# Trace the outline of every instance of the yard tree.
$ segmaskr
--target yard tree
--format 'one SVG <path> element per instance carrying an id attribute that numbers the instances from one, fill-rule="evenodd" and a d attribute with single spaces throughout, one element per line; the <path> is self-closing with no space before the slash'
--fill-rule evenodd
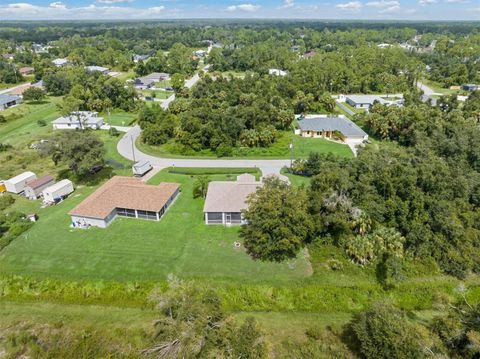
<path id="1" fill-rule="evenodd" d="M 361 355 L 367 359 L 386 358 L 399 358 L 407 359 L 424 357 L 422 350 L 421 335 L 416 326 L 410 323 L 406 316 L 403 312 L 389 304 L 383 303 L 375 303 L 371 308 L 354 316 L 350 324 L 354 339 L 357 343 Z"/>
<path id="2" fill-rule="evenodd" d="M 62 162 L 66 164 L 75 175 L 81 178 L 87 175 L 91 169 L 95 166 L 104 164 L 104 158 L 105 150 L 102 142 L 90 131 L 65 131 L 63 132 L 59 132 L 54 139 L 55 146 L 52 146 L 52 158 L 55 163 Z"/>
<path id="3" fill-rule="evenodd" d="M 275 261 L 279 262 L 288 259 L 295 258 L 299 250 L 304 246 L 312 228 L 311 219 L 307 212 L 307 196 L 304 189 L 293 187 L 276 177 L 270 177 L 264 180 L 264 185 L 247 199 L 248 209 L 243 213 L 248 224 L 242 226 L 241 233 L 247 253 L 255 259 L 266 261 Z"/>
<path id="4" fill-rule="evenodd" d="M 208 187 L 210 180 L 210 176 L 201 175 L 196 177 L 193 186 L 193 197 L 195 198 L 202 197 L 200 198 L 205 198 L 207 193 Z"/>
<path id="5" fill-rule="evenodd" d="M 177 74 L 172 75 L 171 80 L 171 85 L 175 92 L 181 92 L 184 87 L 185 81 L 185 76 L 179 73 L 175 73 Z"/>
<path id="6" fill-rule="evenodd" d="M 23 99 L 26 101 L 39 101 L 43 100 L 46 96 L 45 92 L 41 88 L 35 87 L 30 87 L 24 91 L 22 95 L 23 95 Z"/>
<path id="7" fill-rule="evenodd" d="M 155 323 L 155 332 L 154 345 L 144 350 L 143 354 L 160 358 L 225 358 L 229 357 L 242 358 L 262 359 L 267 357 L 267 347 L 261 330 L 253 318 L 248 318 L 240 327 L 235 320 L 222 311 L 220 297 L 210 288 L 200 287 L 189 281 L 183 281 L 171 276 L 168 279 L 168 288 L 165 292 L 155 293 L 151 298 L 158 303 L 160 317 Z"/>

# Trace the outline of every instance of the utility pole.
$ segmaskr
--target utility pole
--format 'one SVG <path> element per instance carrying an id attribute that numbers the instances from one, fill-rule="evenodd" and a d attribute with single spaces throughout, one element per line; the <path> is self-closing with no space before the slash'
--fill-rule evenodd
<path id="1" fill-rule="evenodd" d="M 135 155 L 135 149 L 134 145 L 133 136 L 130 136 L 131 141 L 132 151 L 133 161 L 136 162 Z"/>
<path id="2" fill-rule="evenodd" d="M 292 141 L 289 146 L 291 151 L 289 152 L 291 152 L 290 165 L 290 169 L 292 169 L 293 162 L 294 158 L 294 146 Z"/>

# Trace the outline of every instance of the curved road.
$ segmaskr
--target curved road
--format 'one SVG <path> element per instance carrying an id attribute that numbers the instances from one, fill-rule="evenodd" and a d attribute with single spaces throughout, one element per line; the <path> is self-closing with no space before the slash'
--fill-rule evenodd
<path id="1" fill-rule="evenodd" d="M 183 167 L 223 167 L 227 168 L 250 167 L 258 167 L 262 172 L 263 176 L 274 175 L 280 175 L 280 171 L 282 167 L 290 165 L 290 160 L 283 159 L 279 160 L 258 159 L 254 160 L 244 159 L 191 159 L 183 158 L 179 159 L 167 158 L 162 158 L 146 154 L 140 151 L 136 146 L 136 141 L 140 135 L 141 130 L 138 125 L 131 128 L 120 140 L 117 145 L 117 149 L 120 154 L 127 159 L 136 161 L 143 160 L 149 161 L 152 166 L 157 169 L 161 169 L 172 166 Z"/>

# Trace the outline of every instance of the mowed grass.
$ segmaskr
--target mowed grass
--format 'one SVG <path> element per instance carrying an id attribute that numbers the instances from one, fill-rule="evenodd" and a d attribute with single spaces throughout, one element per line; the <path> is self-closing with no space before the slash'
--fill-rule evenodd
<path id="1" fill-rule="evenodd" d="M 104 118 L 105 122 L 111 125 L 118 126 L 131 126 L 132 124 L 136 119 L 136 114 L 119 110 L 111 111 L 110 115 L 107 114 L 109 113 L 103 113 L 99 114 Z"/>
<path id="2" fill-rule="evenodd" d="M 307 276 L 310 271 L 309 263 L 303 255 L 294 260 L 279 264 L 253 261 L 243 250 L 234 248 L 234 242 L 238 240 L 239 227 L 206 226 L 203 221 L 203 199 L 192 199 L 193 176 L 169 173 L 164 169 L 150 180 L 154 185 L 164 181 L 181 183 L 181 194 L 159 222 L 120 218 L 106 229 L 92 228 L 85 230 L 71 229 L 68 211 L 92 193 L 95 188 L 87 187 L 77 188 L 74 194 L 61 204 L 40 210 L 38 202 L 28 202 L 19 200 L 16 205 L 39 215 L 40 220 L 28 231 L 14 241 L 0 253 L 0 272 L 29 276 L 58 278 L 74 280 L 97 279 L 122 281 L 139 280 L 164 280 L 170 272 L 182 278 L 212 279 L 248 283 L 262 282 L 275 283 L 282 283 L 294 281 Z M 211 175 L 212 179 L 224 180 L 228 175 Z"/>
<path id="3" fill-rule="evenodd" d="M 260 147 L 249 148 L 243 147 L 232 149 L 232 155 L 227 157 L 221 157 L 224 159 L 239 159 L 243 158 L 248 159 L 288 159 L 292 157 L 297 158 L 307 158 L 311 152 L 327 153 L 331 153 L 338 156 L 350 158 L 353 154 L 347 145 L 320 138 L 306 138 L 296 135 L 291 131 L 282 131 L 277 140 L 272 146 L 264 148 Z M 157 146 L 153 146 L 147 145 L 138 140 L 136 145 L 141 151 L 151 155 L 169 158 L 218 158 L 212 150 L 204 150 L 196 152 L 180 153 L 176 144 L 171 141 L 165 145 Z M 293 142 L 293 153 L 289 147 Z"/>

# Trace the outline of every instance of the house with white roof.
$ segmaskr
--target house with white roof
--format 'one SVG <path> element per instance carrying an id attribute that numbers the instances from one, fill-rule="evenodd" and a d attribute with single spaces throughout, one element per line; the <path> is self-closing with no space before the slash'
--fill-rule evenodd
<path id="1" fill-rule="evenodd" d="M 52 59 L 52 63 L 57 67 L 62 67 L 67 65 L 68 64 L 68 60 L 65 58 L 58 58 L 53 60 Z"/>
<path id="2" fill-rule="evenodd" d="M 243 174 L 238 176 L 236 181 L 213 181 L 209 183 L 203 211 L 206 225 L 207 224 L 237 225 L 246 223 L 241 212 L 247 208 L 247 200 L 250 195 L 255 192 L 259 187 L 264 186 L 262 182 L 256 180 L 255 176 L 248 174 Z"/>
<path id="3" fill-rule="evenodd" d="M 78 111 L 70 113 L 68 116 L 61 117 L 51 122 L 54 130 L 61 129 L 88 129 L 86 128 L 95 129 L 99 129 L 104 123 L 103 117 L 99 117 L 97 112 L 83 111 Z"/>
<path id="4" fill-rule="evenodd" d="M 86 66 L 85 69 L 87 72 L 92 73 L 99 72 L 106 75 L 111 71 L 108 68 L 100 66 Z"/>
<path id="5" fill-rule="evenodd" d="M 287 75 L 288 73 L 286 71 L 279 69 L 269 69 L 269 75 L 279 76 L 283 77 Z"/>

